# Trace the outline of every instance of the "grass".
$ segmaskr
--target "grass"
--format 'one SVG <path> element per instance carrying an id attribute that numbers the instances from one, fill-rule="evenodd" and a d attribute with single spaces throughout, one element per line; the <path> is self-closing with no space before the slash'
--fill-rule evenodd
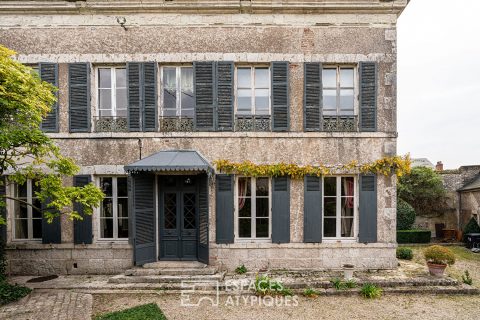
<path id="1" fill-rule="evenodd" d="M 95 317 L 95 320 L 168 320 L 163 313 L 155 303 L 151 303 L 149 304 L 142 305 L 121 311 L 109 313 Z"/>

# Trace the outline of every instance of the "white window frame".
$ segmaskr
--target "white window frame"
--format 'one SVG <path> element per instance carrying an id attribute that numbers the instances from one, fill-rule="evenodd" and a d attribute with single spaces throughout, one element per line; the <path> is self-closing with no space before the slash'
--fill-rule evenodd
<path id="1" fill-rule="evenodd" d="M 322 95 L 324 90 L 336 90 L 336 115 L 325 115 L 325 117 L 357 116 L 359 114 L 358 97 L 358 66 L 351 64 L 326 64 L 322 66 Z M 353 114 L 349 115 L 342 115 L 340 105 L 340 94 L 342 89 L 349 90 L 353 89 Z M 323 69 L 336 69 L 336 87 L 324 87 L 323 83 Z M 340 69 L 353 69 L 353 87 L 341 87 L 340 82 Z"/>
<path id="2" fill-rule="evenodd" d="M 112 116 L 109 117 L 117 118 L 116 93 L 118 89 L 125 89 L 127 92 L 127 100 L 128 98 L 128 79 L 127 66 L 121 66 L 101 65 L 95 67 L 95 75 L 96 91 L 95 89 L 97 112 L 96 110 L 97 117 L 101 118 L 101 110 L 109 110 L 107 109 L 101 109 L 100 102 L 100 89 L 111 89 L 111 96 Z M 110 69 L 111 75 L 111 88 L 100 88 L 100 69 Z M 116 78 L 116 69 L 125 69 L 126 75 L 126 80 L 125 87 L 117 87 Z M 127 104 L 126 112 L 128 113 L 128 106 Z M 109 118 L 104 116 L 103 118 Z"/>
<path id="3" fill-rule="evenodd" d="M 358 193 L 358 180 L 359 182 L 358 176 L 354 175 L 336 175 L 334 176 L 323 176 L 322 179 L 322 231 L 322 238 L 325 242 L 332 241 L 356 241 L 358 233 L 358 221 L 359 217 L 358 212 L 358 207 L 359 203 L 358 198 L 359 194 Z M 354 199 L 353 232 L 353 237 L 342 237 L 341 234 L 341 178 L 344 177 L 354 177 Z M 325 185 L 324 178 L 331 178 L 336 177 L 336 237 L 324 237 L 325 217 L 325 206 L 324 202 L 325 198 Z M 340 184 L 340 188 L 338 187 Z"/>
<path id="4" fill-rule="evenodd" d="M 257 177 L 241 176 L 236 176 L 235 181 L 234 196 L 235 200 L 234 204 L 235 208 L 235 220 L 234 225 L 235 231 L 234 233 L 236 242 L 271 242 L 272 228 L 272 179 L 269 177 L 265 177 L 261 176 Z M 268 237 L 256 238 L 256 201 L 253 200 L 256 199 L 256 180 L 259 178 L 268 178 L 269 189 L 268 200 L 269 210 L 268 208 L 269 232 Z M 251 211 L 251 227 L 252 237 L 247 238 L 245 237 L 240 237 L 239 232 L 239 204 L 238 200 L 239 190 L 238 192 L 240 178 L 251 178 Z"/>
<path id="5" fill-rule="evenodd" d="M 112 178 L 112 209 L 113 231 L 113 238 L 101 238 L 101 222 L 102 218 L 103 202 L 102 202 L 97 210 L 98 214 L 97 216 L 98 240 L 104 242 L 111 241 L 120 242 L 128 242 L 129 238 L 119 238 L 118 235 L 118 189 L 117 178 L 127 178 L 127 176 L 115 176 L 107 175 L 103 176 L 98 176 L 96 180 L 97 187 L 101 188 L 101 179 L 106 178 Z M 128 223 L 130 223 L 131 216 L 131 212 L 128 212 Z M 128 198 L 128 193 L 126 197 L 119 197 L 122 198 L 127 198 L 129 203 L 132 200 Z M 128 230 L 130 237 L 132 230 Z M 111 198 L 106 196 L 105 198 Z M 129 207 L 128 203 L 126 207 Z"/>
<path id="6" fill-rule="evenodd" d="M 235 65 L 235 76 L 234 87 L 235 93 L 234 98 L 235 110 L 235 114 L 241 116 L 271 116 L 272 112 L 272 98 L 271 69 L 270 65 L 259 64 L 257 65 Z M 255 89 L 268 89 L 269 106 L 268 110 L 268 114 L 257 114 L 255 102 Z M 250 112 L 238 111 L 238 89 L 251 89 L 251 103 L 252 109 Z M 257 68 L 267 69 L 269 77 L 268 80 L 268 88 L 255 88 L 255 69 Z M 251 78 L 251 84 L 249 88 L 245 87 L 238 87 L 238 69 L 244 68 L 250 68 Z"/>
<path id="7" fill-rule="evenodd" d="M 192 116 L 181 116 L 182 109 L 181 100 L 181 68 L 191 68 L 194 72 L 193 65 L 189 64 L 184 64 L 180 65 L 176 65 L 162 65 L 160 69 L 160 79 L 161 83 L 160 90 L 160 94 L 161 104 L 160 102 L 161 110 L 161 117 L 174 117 L 190 119 L 194 117 L 195 109 L 195 104 L 192 108 L 193 112 Z M 164 83 L 163 79 L 164 73 L 164 68 L 175 68 L 176 76 L 176 101 L 175 116 L 171 116 L 165 115 L 164 98 Z M 194 92 L 194 82 L 194 78 L 192 84 Z M 172 108 L 168 110 L 173 110 Z"/>
<path id="8" fill-rule="evenodd" d="M 33 238 L 33 219 L 43 220 L 40 218 L 33 218 L 33 208 L 31 205 L 27 205 L 27 219 L 22 218 L 17 220 L 27 220 L 27 238 L 17 238 L 16 233 L 16 225 L 17 221 L 16 216 L 17 207 L 20 203 L 17 201 L 13 200 L 13 213 L 12 217 L 13 221 L 12 226 L 12 239 L 16 241 L 41 241 L 43 238 Z M 22 200 L 26 201 L 30 204 L 33 204 L 34 197 L 33 192 L 33 185 L 34 181 L 31 179 L 27 179 L 26 183 L 27 185 L 27 199 L 21 198 Z M 20 199 L 18 192 L 18 184 L 13 184 L 13 192 L 14 196 Z"/>

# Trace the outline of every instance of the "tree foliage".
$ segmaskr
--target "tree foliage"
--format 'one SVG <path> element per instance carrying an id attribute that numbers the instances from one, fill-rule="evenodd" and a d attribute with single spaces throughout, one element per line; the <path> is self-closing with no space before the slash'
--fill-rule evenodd
<path id="1" fill-rule="evenodd" d="M 410 230 L 414 224 L 416 215 L 413 207 L 405 201 L 401 199 L 398 199 L 397 206 L 397 230 Z"/>
<path id="2" fill-rule="evenodd" d="M 440 212 L 444 209 L 446 192 L 442 180 L 441 176 L 432 169 L 427 167 L 414 167 L 409 174 L 407 174 L 399 178 L 398 183 L 398 197 L 411 205 L 415 210 L 418 215 Z"/>
<path id="3" fill-rule="evenodd" d="M 62 212 L 68 215 L 72 219 L 83 219 L 79 213 L 71 209 L 73 201 L 82 204 L 86 214 L 91 214 L 94 207 L 98 205 L 104 196 L 100 189 L 91 184 L 84 187 L 73 187 L 64 185 L 65 179 L 78 173 L 79 168 L 72 159 L 62 156 L 60 150 L 55 144 L 41 129 L 42 119 L 48 114 L 56 98 L 54 93 L 57 89 L 48 83 L 42 81 L 32 69 L 11 58 L 16 53 L 0 45 L 0 176 L 8 175 L 7 183 L 15 183 L 22 184 L 28 179 L 33 179 L 39 188 L 35 195 L 44 203 L 48 202 L 48 206 L 43 210 L 43 214 L 50 222 Z M 0 196 L 0 205 L 4 205 L 7 198 L 17 201 L 14 197 Z M 0 223 L 5 223 L 4 219 L 0 218 Z"/>

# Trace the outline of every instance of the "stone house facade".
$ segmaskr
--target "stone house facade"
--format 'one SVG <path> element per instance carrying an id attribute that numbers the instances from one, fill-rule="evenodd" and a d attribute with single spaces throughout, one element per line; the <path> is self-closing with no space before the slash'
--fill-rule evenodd
<path id="1" fill-rule="evenodd" d="M 68 183 L 79 185 L 93 182 L 103 189 L 107 197 L 91 217 L 73 222 L 63 218 L 50 225 L 44 223 L 38 213 L 8 202 L 6 236 L 8 247 L 9 271 L 13 274 L 47 274 L 118 273 L 132 266 L 159 260 L 196 260 L 231 270 L 243 263 L 248 269 L 279 268 L 337 269 L 348 263 L 359 269 L 395 269 L 396 181 L 395 176 L 348 174 L 296 179 L 287 176 L 269 177 L 249 177 L 224 174 L 215 169 L 214 161 L 223 159 L 236 162 L 249 161 L 260 164 L 284 163 L 310 166 L 345 164 L 353 160 L 365 163 L 396 154 L 396 22 L 408 0 L 264 1 L 123 0 L 115 2 L 98 0 L 49 2 L 50 1 L 1 1 L 0 6 L 0 44 L 15 50 L 18 60 L 37 69 L 42 79 L 58 85 L 58 103 L 44 123 L 44 128 L 67 156 L 74 158 L 81 167 L 81 174 Z M 35 202 L 35 183 L 29 182 L 23 186 L 9 186 L 5 191 Z"/>

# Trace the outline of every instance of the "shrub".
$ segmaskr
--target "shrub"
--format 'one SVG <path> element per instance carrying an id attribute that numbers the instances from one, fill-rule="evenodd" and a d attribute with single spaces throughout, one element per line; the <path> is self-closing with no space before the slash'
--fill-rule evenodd
<path id="1" fill-rule="evenodd" d="M 303 291 L 303 295 L 306 297 L 317 297 L 319 294 L 320 293 L 316 290 L 312 288 L 307 288 Z"/>
<path id="2" fill-rule="evenodd" d="M 415 221 L 415 217 L 416 217 L 415 211 L 413 207 L 405 201 L 399 198 L 397 204 L 397 230 L 407 230 L 411 229 Z"/>
<path id="3" fill-rule="evenodd" d="M 453 265 L 455 262 L 455 256 L 453 252 L 449 249 L 448 248 L 437 245 L 433 245 L 425 249 L 424 254 L 426 261 L 430 263 L 437 264 L 442 264 Z"/>
<path id="4" fill-rule="evenodd" d="M 333 285 L 331 286 L 337 290 L 344 290 L 354 288 L 358 285 L 354 279 L 346 280 L 348 281 L 343 281 L 339 278 L 335 278 L 329 282 Z"/>
<path id="5" fill-rule="evenodd" d="M 412 243 L 429 243 L 431 240 L 431 231 L 427 230 L 398 230 L 397 233 L 397 243 L 401 244 Z"/>
<path id="6" fill-rule="evenodd" d="M 243 274 L 247 272 L 248 271 L 246 267 L 242 264 L 242 265 L 237 267 L 235 270 L 236 273 L 239 274 Z"/>
<path id="7" fill-rule="evenodd" d="M 413 258 L 413 250 L 407 247 L 398 247 L 396 251 L 396 257 L 399 259 L 408 260 L 412 260 Z"/>
<path id="8" fill-rule="evenodd" d="M 293 291 L 283 286 L 281 282 L 273 280 L 269 277 L 265 275 L 261 276 L 257 275 L 254 283 L 255 287 L 255 293 L 260 296 L 272 295 L 276 296 L 278 295 L 289 296 L 293 296 Z"/>
<path id="9" fill-rule="evenodd" d="M 475 219 L 472 217 L 463 230 L 463 242 L 466 242 L 466 234 L 471 233 L 480 233 L 480 227 Z"/>
<path id="10" fill-rule="evenodd" d="M 463 283 L 468 284 L 466 285 L 471 285 L 473 284 L 473 280 L 470 275 L 468 270 L 465 270 L 464 273 L 464 275 L 462 275 L 462 279 Z"/>
<path id="11" fill-rule="evenodd" d="M 356 288 L 357 286 L 357 284 L 355 280 L 354 279 L 350 279 L 345 282 L 345 287 L 348 289 Z"/>
<path id="12" fill-rule="evenodd" d="M 383 290 L 375 285 L 369 283 L 365 283 L 362 287 L 360 291 L 360 295 L 364 297 L 364 298 L 373 299 L 381 297 Z"/>
<path id="13" fill-rule="evenodd" d="M 0 305 L 6 304 L 11 302 L 16 301 L 28 295 L 32 290 L 29 288 L 16 285 L 12 285 L 5 281 L 4 281 L 0 283 Z"/>

